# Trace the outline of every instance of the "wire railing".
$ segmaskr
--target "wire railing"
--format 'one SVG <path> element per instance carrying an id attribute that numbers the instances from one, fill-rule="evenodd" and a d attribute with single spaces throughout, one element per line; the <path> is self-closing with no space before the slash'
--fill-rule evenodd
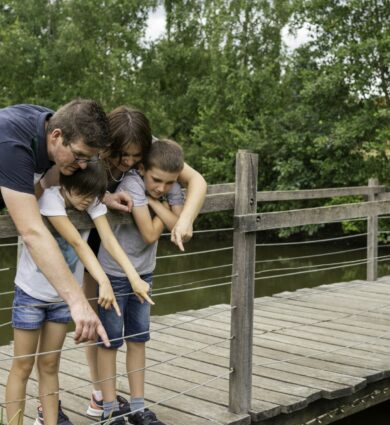
<path id="1" fill-rule="evenodd" d="M 294 255 L 281 258 L 263 258 L 252 263 L 255 268 L 253 283 L 278 278 L 287 278 L 298 275 L 319 273 L 337 269 L 356 268 L 371 262 L 384 263 L 390 259 L 389 255 L 370 254 L 368 258 L 355 258 L 360 252 L 369 248 L 369 238 L 373 231 L 368 229 L 367 233 L 362 233 L 337 237 L 305 241 L 292 242 L 288 241 L 264 243 L 255 243 L 253 246 L 261 251 L 265 248 L 280 247 L 284 246 L 288 248 L 314 244 L 318 245 L 333 242 L 339 244 L 344 241 L 366 237 L 368 247 L 359 247 L 301 256 Z M 159 288 L 153 290 L 153 297 L 172 296 L 176 297 L 182 294 L 230 286 L 243 277 L 242 269 L 237 271 L 236 256 L 241 254 L 235 245 L 218 248 L 158 256 L 158 261 L 173 259 L 177 263 L 183 258 L 218 254 L 229 255 L 233 250 L 233 262 L 208 266 L 157 274 L 153 278 L 163 279 Z M 155 368 L 181 358 L 190 357 L 203 350 L 209 351 L 218 346 L 225 347 L 227 343 L 236 344 L 241 335 L 233 329 L 231 333 L 226 329 L 226 337 L 217 337 L 217 341 L 201 344 L 194 349 L 185 350 L 180 354 L 176 354 L 158 362 L 153 362 L 147 367 L 115 375 L 115 378 L 123 377 L 141 370 Z M 173 329 L 196 326 L 196 323 L 215 322 L 227 323 L 226 316 L 230 313 L 235 315 L 238 311 L 242 311 L 242 305 L 236 305 L 233 299 L 232 307 L 213 310 L 207 315 L 200 315 L 182 323 L 162 325 L 150 332 L 168 333 Z M 242 373 L 235 367 L 230 366 L 216 373 L 217 368 L 207 370 L 209 377 L 202 382 L 192 383 L 185 389 L 177 390 L 172 394 L 150 403 L 149 407 L 159 404 L 168 406 L 170 401 L 183 396 L 202 387 L 206 387 L 216 380 L 225 379 L 232 375 Z M 338 320 L 339 315 L 328 319 L 312 320 L 308 322 L 282 326 L 277 326 L 272 329 L 253 333 L 254 338 L 258 339 L 267 335 L 291 331 Z M 241 213 L 237 223 L 242 233 L 258 231 L 263 229 L 254 229 L 253 222 L 247 222 L 248 227 L 242 226 L 246 215 Z M 34 357 L 54 352 L 46 352 L 0 359 L 0 364 L 29 357 Z M 78 386 L 59 390 L 57 394 L 72 393 L 93 384 L 89 382 Z M 338 261 L 322 260 L 325 256 L 344 256 L 348 254 L 357 254 L 350 259 L 342 258 Z M 311 294 L 300 293 L 289 296 L 283 295 L 283 299 L 302 300 Z M 86 347 L 84 345 L 78 345 L 54 351 L 66 355 L 71 351 Z M 230 232 L 233 228 L 203 230 L 196 233 Z M 280 302 L 281 296 L 259 301 L 265 305 Z M 345 313 L 342 318 L 352 318 L 365 312 L 362 308 L 356 313 Z M 193 273 L 219 273 L 219 276 L 193 277 Z M 375 311 L 386 311 L 390 304 L 375 305 Z M 198 415 L 214 423 L 221 423 L 210 415 Z M 386 337 L 381 333 L 369 339 L 371 343 Z M 338 219 L 333 220 L 320 219 L 315 224 L 339 221 Z M 350 341 L 346 340 L 342 349 L 354 347 Z M 335 287 L 326 292 L 341 293 L 342 289 Z M 1 307 L 0 312 L 10 311 L 13 307 Z M 377 234 L 389 234 L 388 230 L 377 231 Z M 359 283 L 351 283 L 349 288 L 359 287 Z M 13 291 L 5 291 L 1 295 L 11 295 Z M 7 322 L 0 325 L 1 329 L 11 323 Z M 183 338 L 191 342 L 191 336 L 187 335 Z M 27 401 L 37 397 L 30 396 L 22 401 Z M 186 276 L 190 276 L 190 281 L 184 282 Z M 43 397 L 55 394 L 54 393 L 39 395 Z M 362 218 L 357 218 L 352 221 L 365 220 Z M 0 271 L 11 271 L 10 267 Z M 29 306 L 18 306 L 15 308 L 25 308 Z M 280 358 L 277 362 L 288 361 Z M 371 309 L 366 309 L 365 313 L 370 313 Z M 328 354 L 336 351 L 328 349 Z M 223 269 L 233 268 L 232 272 Z M 114 379 L 113 375 L 105 379 Z M 199 329 L 199 333 L 207 332 Z M 317 264 L 310 264 L 313 260 Z M 284 262 L 286 266 L 279 266 Z M 16 244 L 3 245 L 11 246 Z"/>

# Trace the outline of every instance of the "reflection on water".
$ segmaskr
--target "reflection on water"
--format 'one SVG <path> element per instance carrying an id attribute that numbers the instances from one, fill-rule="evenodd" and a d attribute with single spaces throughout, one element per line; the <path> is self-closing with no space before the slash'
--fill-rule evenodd
<path id="1" fill-rule="evenodd" d="M 232 253 L 232 233 L 223 239 L 196 237 L 186 245 L 186 254 L 193 252 L 208 251 L 203 253 L 192 255 L 184 255 L 164 236 L 159 243 L 158 256 L 157 264 L 153 286 L 153 297 L 156 304 L 152 309 L 152 315 L 162 315 L 192 309 L 198 309 L 212 305 L 230 302 L 230 292 Z M 256 250 L 256 284 L 255 297 L 267 296 L 284 291 L 293 291 L 300 288 L 357 279 L 365 279 L 366 271 L 365 263 L 353 266 L 334 264 L 342 262 L 357 261 L 364 259 L 366 254 L 364 236 L 354 239 L 338 240 L 333 242 L 281 245 L 258 246 Z M 11 247 L 0 247 L 0 268 L 11 268 L 10 270 L 0 272 L 1 292 L 12 291 L 16 260 L 16 246 Z M 0 345 L 9 342 L 12 333 L 9 326 L 3 326 L 0 333 Z M 0 308 L 12 306 L 12 293 L 0 295 Z M 379 262 L 379 276 L 390 274 L 390 262 Z M 10 310 L 0 312 L 0 324 L 10 321 Z M 380 255 L 390 254 L 390 249 L 381 248 Z M 2 244 L 15 241 L 11 240 L 1 240 Z M 333 267 L 333 269 L 321 270 Z"/>
<path id="2" fill-rule="evenodd" d="M 186 253 L 201 251 L 214 251 L 201 254 L 175 256 L 181 252 L 165 237 L 159 243 L 158 257 L 174 255 L 170 258 L 158 258 L 153 287 L 153 297 L 156 304 L 151 311 L 153 315 L 162 315 L 192 309 L 198 309 L 216 304 L 229 303 L 231 274 L 232 254 L 232 234 L 223 239 L 196 237 L 186 246 Z M 275 246 L 258 246 L 256 250 L 256 284 L 255 293 L 256 297 L 267 296 L 286 290 L 291 291 L 305 287 L 312 287 L 325 284 L 366 278 L 366 264 L 350 266 L 334 264 L 336 263 L 362 260 L 366 257 L 365 237 L 355 239 L 341 240 L 333 242 Z M 16 259 L 16 247 L 0 247 L 0 268 L 10 267 L 12 270 L 0 272 L 1 289 L 0 308 L 12 306 L 12 294 L 2 294 L 6 291 L 12 291 Z M 338 422 L 339 425 L 362 425 L 368 422 L 363 418 L 366 412 L 354 416 L 353 423 L 351 418 Z M 0 345 L 9 343 L 12 333 L 10 326 L 1 326 L 0 331 Z M 379 262 L 379 276 L 390 275 L 390 261 Z M 10 311 L 0 311 L 0 324 L 10 321 Z M 383 418 L 383 422 L 375 412 L 375 425 L 381 425 L 386 423 Z M 379 255 L 390 255 L 389 248 L 381 248 Z M 1 240 L 2 244 L 12 240 Z M 320 270 L 332 267 L 330 270 Z"/>

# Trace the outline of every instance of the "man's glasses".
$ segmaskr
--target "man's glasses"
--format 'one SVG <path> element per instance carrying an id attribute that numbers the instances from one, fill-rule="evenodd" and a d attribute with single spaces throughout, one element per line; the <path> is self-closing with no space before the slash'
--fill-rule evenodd
<path id="1" fill-rule="evenodd" d="M 101 158 L 100 159 L 100 154 L 91 156 L 90 157 L 82 156 L 78 153 L 73 150 L 71 144 L 68 145 L 72 153 L 74 158 L 74 162 L 76 162 L 80 164 L 94 163 L 98 162 Z"/>

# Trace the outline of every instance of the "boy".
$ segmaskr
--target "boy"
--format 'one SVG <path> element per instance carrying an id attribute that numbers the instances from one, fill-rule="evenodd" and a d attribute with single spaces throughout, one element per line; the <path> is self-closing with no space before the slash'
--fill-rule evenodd
<path id="1" fill-rule="evenodd" d="M 49 354 L 39 355 L 37 360 L 39 387 L 42 405 L 39 409 L 35 425 L 72 425 L 67 416 L 62 412 L 58 396 L 58 373 L 61 350 L 66 333 L 67 324 L 71 319 L 69 309 L 35 263 L 28 251 L 24 246 L 15 278 L 15 294 L 12 319 L 14 330 L 14 357 L 27 356 L 13 360 L 7 383 L 6 393 L 8 422 L 22 423 L 26 385 L 34 363 L 34 355 L 38 349 L 39 353 L 52 352 Z M 150 287 L 140 279 L 134 268 L 113 235 L 105 214 L 107 209 L 100 201 L 105 193 L 107 180 L 104 167 L 100 161 L 82 170 L 78 170 L 73 175 L 60 175 L 60 186 L 50 188 L 45 191 L 39 201 L 41 214 L 46 216 L 56 231 L 55 237 L 71 270 L 78 281 L 82 281 L 83 270 L 78 257 L 98 282 L 100 288 L 99 305 L 104 308 L 114 307 L 115 314 L 120 314 L 109 280 L 85 240 L 88 232 L 79 233 L 67 216 L 65 207 L 73 207 L 81 211 L 86 210 L 94 222 L 108 250 L 123 268 L 131 281 L 138 296 L 152 303 L 147 294 Z"/>
<path id="2" fill-rule="evenodd" d="M 169 140 L 157 140 L 152 145 L 149 153 L 138 171 L 130 170 L 118 187 L 117 191 L 126 191 L 131 195 L 134 203 L 132 211 L 134 223 L 116 226 L 114 233 L 141 277 L 152 286 L 152 275 L 156 262 L 157 242 L 166 224 L 170 231 L 174 226 L 182 209 L 183 197 L 177 179 L 184 166 L 183 152 L 178 144 Z M 122 335 L 123 329 L 127 348 L 127 356 L 126 365 L 131 393 L 130 405 L 131 413 L 127 415 L 130 423 L 138 425 L 164 425 L 151 410 L 145 409 L 144 390 L 145 342 L 150 339 L 149 334 L 150 306 L 146 304 L 141 304 L 130 294 L 131 290 L 129 282 L 104 248 L 100 247 L 98 258 L 109 278 L 116 294 L 120 294 L 118 302 L 122 314 L 121 318 L 99 307 L 99 315 L 110 339 L 118 338 L 112 341 L 110 349 L 99 346 L 98 353 L 98 367 L 103 397 L 103 406 L 102 421 L 114 425 L 125 425 L 125 420 L 116 402 L 116 352 L 123 343 Z M 168 194 L 168 202 L 160 199 Z M 156 215 L 150 213 L 149 206 Z"/>

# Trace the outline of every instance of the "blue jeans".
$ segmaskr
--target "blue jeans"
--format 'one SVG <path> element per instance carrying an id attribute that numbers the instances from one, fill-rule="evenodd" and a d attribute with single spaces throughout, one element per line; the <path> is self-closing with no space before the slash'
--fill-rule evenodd
<path id="1" fill-rule="evenodd" d="M 72 320 L 69 308 L 67 304 L 63 302 L 59 303 L 52 303 L 43 301 L 35 298 L 29 295 L 16 285 L 15 289 L 12 314 L 12 327 L 20 329 L 40 329 L 45 321 L 50 321 L 60 323 L 67 323 Z"/>
<path id="2" fill-rule="evenodd" d="M 116 349 L 123 345 L 124 340 L 134 342 L 147 342 L 150 338 L 149 330 L 150 320 L 150 304 L 145 301 L 141 303 L 135 294 L 130 294 L 132 290 L 131 284 L 127 278 L 108 275 L 120 309 L 122 316 L 118 316 L 113 308 L 107 310 L 98 306 L 99 317 L 106 331 L 111 344 L 111 348 Z M 151 291 L 152 285 L 152 273 L 144 275 L 140 277 L 149 284 Z"/>

